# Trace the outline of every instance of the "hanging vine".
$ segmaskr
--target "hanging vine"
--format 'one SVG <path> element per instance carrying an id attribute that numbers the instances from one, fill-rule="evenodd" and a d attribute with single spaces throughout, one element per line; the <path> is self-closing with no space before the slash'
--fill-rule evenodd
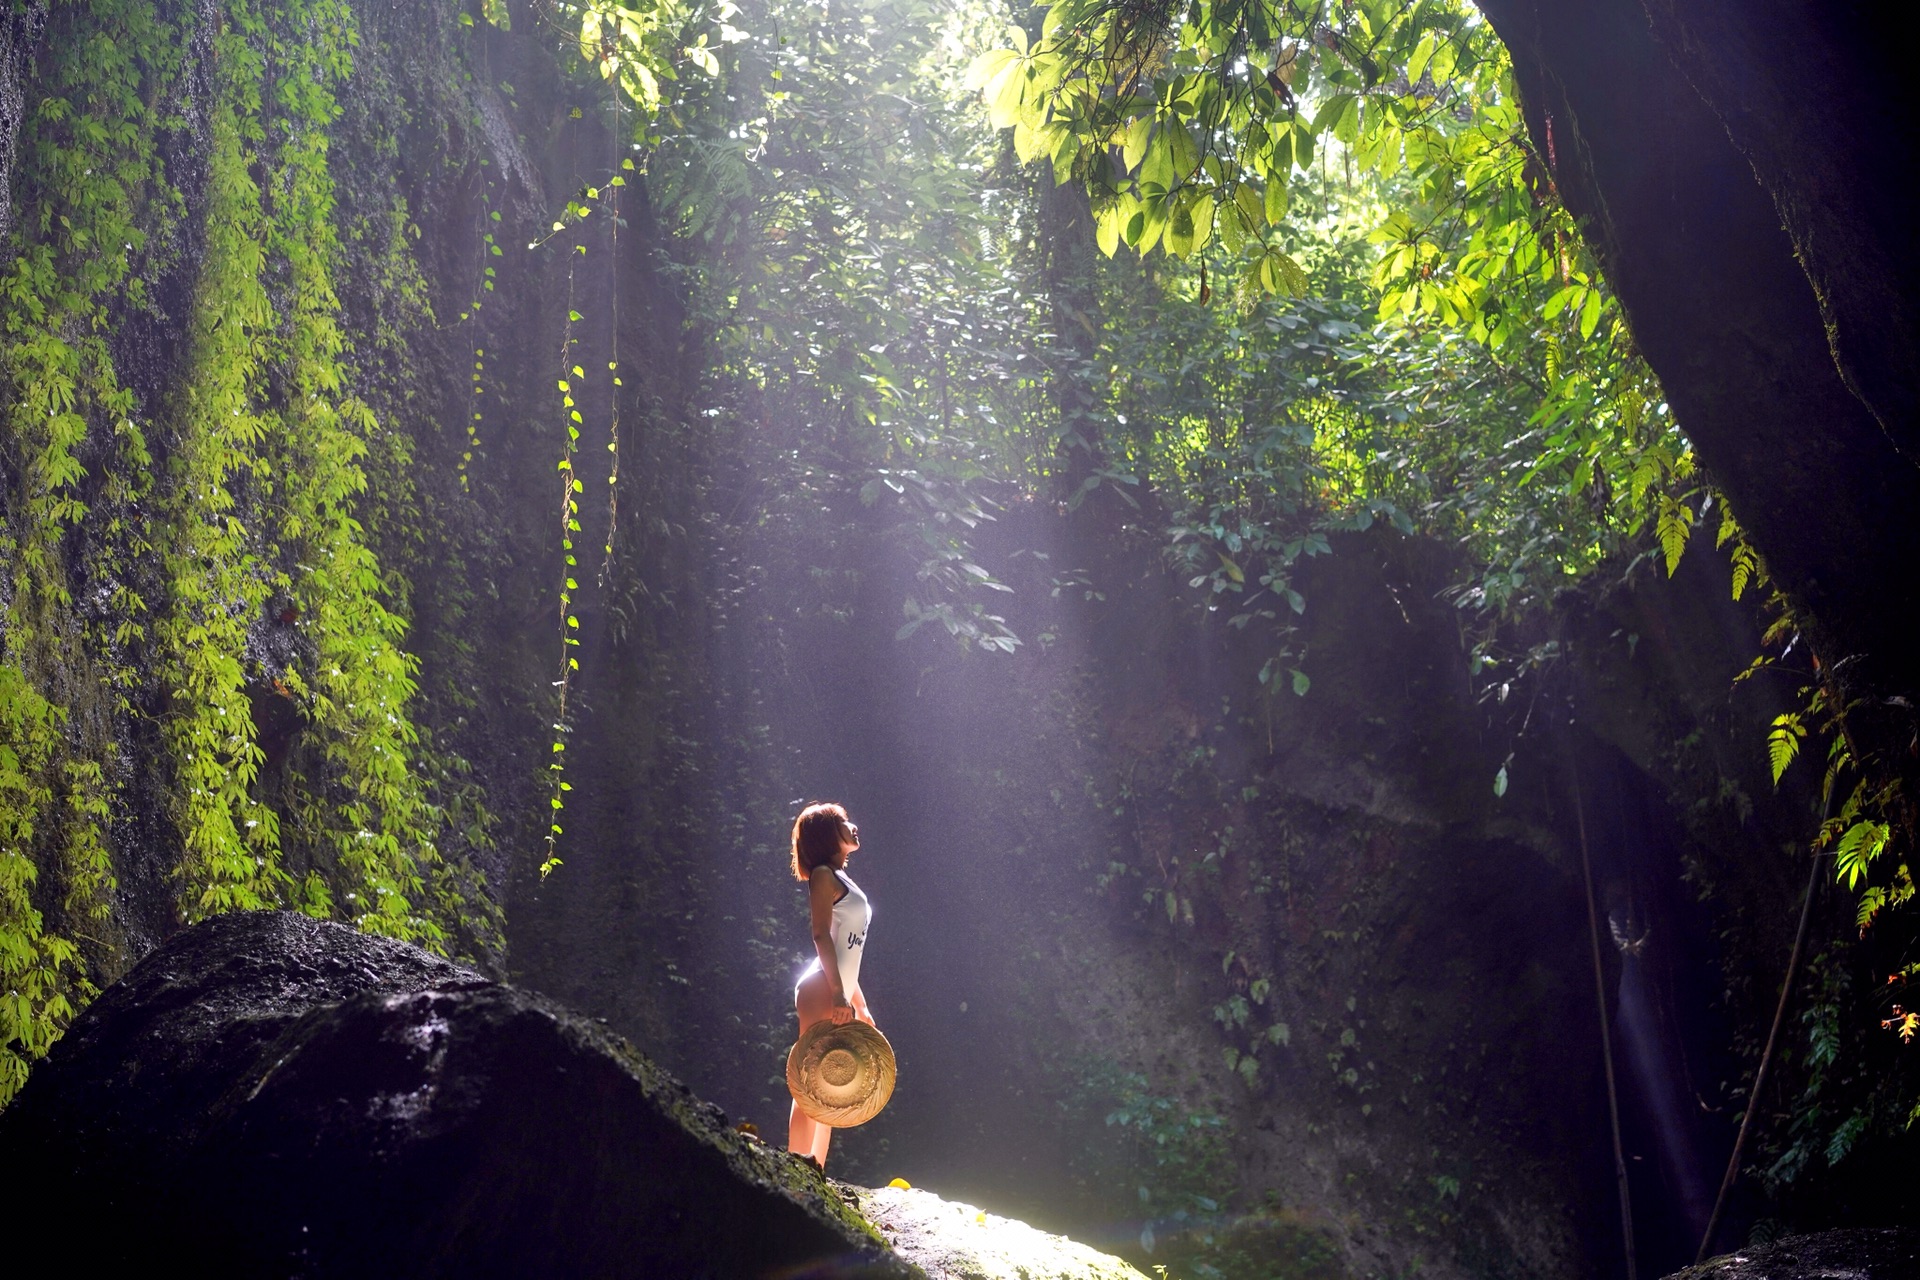
<path id="1" fill-rule="evenodd" d="M 353 385 L 333 281 L 342 254 L 328 139 L 359 38 L 350 9 L 336 0 L 228 1 L 214 21 L 133 0 L 53 7 L 14 175 L 20 215 L 0 260 L 0 550 L 8 563 L 0 601 L 0 1106 L 81 1005 L 128 961 L 115 918 L 118 843 L 153 838 L 146 828 L 116 837 L 137 724 L 150 717 L 164 816 L 180 851 L 171 864 L 179 917 L 187 922 L 226 910 L 286 906 L 447 951 L 454 937 L 497 938 L 497 916 L 480 875 L 443 857 L 437 835 L 452 822 L 435 793 L 465 762 L 432 753 L 411 715 L 419 663 L 406 651 L 404 603 L 360 522 L 370 447 L 381 427 Z M 128 319 L 179 334 L 179 355 L 166 382 L 136 392 L 124 379 Z M 185 278 L 180 314 L 166 319 L 157 283 Z M 275 742 L 262 740 L 261 709 L 282 719 Z M 203 193 L 190 221 L 181 172 Z"/>
<path id="2" fill-rule="evenodd" d="M 0 494 L 0 557 L 9 565 L 0 595 L 0 1106 L 5 1103 L 93 989 L 73 924 L 98 926 L 117 884 L 104 836 L 109 791 L 100 762 L 116 748 L 94 714 L 73 715 L 73 702 L 103 687 L 122 706 L 132 677 L 124 648 L 140 638 L 145 605 L 121 568 L 145 549 L 127 511 L 151 486 L 151 459 L 131 395 L 117 377 L 108 341 L 110 304 L 142 289 L 133 267 L 148 256 L 151 229 L 165 229 L 178 214 L 178 195 L 162 178 L 149 102 L 165 102 L 176 89 L 182 64 L 175 28 L 145 4 L 108 3 L 60 8 L 49 16 L 44 84 L 22 124 L 18 173 L 29 176 L 0 279 L 0 453 L 7 482 Z M 94 566 L 112 623 L 90 622 L 75 610 L 69 535 L 89 515 L 89 499 L 101 509 Z M 88 453 L 107 474 L 89 488 Z M 50 897 L 65 929 L 50 926 L 44 906 Z"/>
<path id="3" fill-rule="evenodd" d="M 564 413 L 566 436 L 557 469 L 561 480 L 560 537 L 563 560 L 562 584 L 558 595 L 562 662 L 556 683 L 557 702 L 548 770 L 550 819 L 540 871 L 542 880 L 563 863 L 556 853 L 565 794 L 573 789 L 564 777 L 566 740 L 571 731 L 568 703 L 573 676 L 580 668 L 573 650 L 579 647 L 579 620 L 572 610 L 572 593 L 578 589 L 574 535 L 580 531 L 578 497 L 583 488 L 573 469 L 584 421 L 574 393 L 584 382 L 584 370 L 573 362 L 573 325 L 583 318 L 575 309 L 575 260 L 585 253 L 585 244 L 576 242 L 570 246 L 567 274 L 567 309 L 561 341 L 561 375 L 557 381 Z M 569 203 L 569 215 L 584 218 L 587 210 L 576 202 Z M 558 221 L 553 225 L 556 233 L 567 224 Z"/>
<path id="4" fill-rule="evenodd" d="M 258 21 L 238 20 L 216 39 L 217 65 L 204 258 L 191 320 L 186 381 L 175 420 L 164 556 L 169 606 L 156 627 L 158 674 L 169 701 L 161 723 L 174 767 L 173 812 L 184 846 L 179 870 L 182 914 L 190 921 L 226 911 L 282 906 L 290 886 L 279 859 L 279 816 L 254 797 L 254 785 L 264 758 L 246 693 L 243 655 L 250 626 L 265 610 L 269 581 L 248 526 L 252 512 L 236 489 L 272 478 L 260 445 L 270 425 L 256 408 L 263 340 L 274 319 L 260 276 L 266 266 L 264 212 L 250 171 L 260 142 L 259 105 L 264 66 L 246 31 Z M 310 895 L 301 905 L 324 914 L 328 903 Z"/>

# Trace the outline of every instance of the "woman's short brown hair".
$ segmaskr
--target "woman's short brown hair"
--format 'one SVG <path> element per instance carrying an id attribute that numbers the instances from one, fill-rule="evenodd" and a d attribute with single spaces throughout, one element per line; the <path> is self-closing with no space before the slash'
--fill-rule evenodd
<path id="1" fill-rule="evenodd" d="M 839 865 L 841 841 L 848 830 L 849 818 L 844 807 L 836 803 L 815 803 L 804 808 L 795 820 L 792 832 L 792 870 L 796 879 L 805 882 L 815 868 L 823 865 L 833 867 Z"/>

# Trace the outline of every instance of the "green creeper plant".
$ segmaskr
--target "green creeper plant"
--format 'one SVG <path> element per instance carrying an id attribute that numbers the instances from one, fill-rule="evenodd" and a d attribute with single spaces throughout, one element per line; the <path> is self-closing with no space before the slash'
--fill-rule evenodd
<path id="1" fill-rule="evenodd" d="M 72 925 L 100 920 L 116 884 L 104 839 L 108 789 L 99 761 L 114 748 L 93 711 L 75 718 L 71 704 L 97 683 L 123 708 L 132 677 L 125 647 L 140 640 L 144 602 L 123 569 L 143 543 L 126 512 L 151 486 L 151 458 L 129 394 L 117 378 L 108 341 L 108 307 L 143 290 L 132 269 L 148 255 L 149 231 L 178 215 L 178 198 L 160 176 L 150 101 L 166 102 L 180 71 L 173 26 L 144 3 L 108 3 L 96 7 L 57 6 L 49 13 L 44 78 L 22 124 L 15 172 L 35 179 L 23 190 L 0 284 L 0 439 L 8 479 L 0 496 L 0 557 L 8 566 L 0 609 L 0 1007 L 0 1105 L 5 1103 L 92 989 Z M 75 610 L 70 534 L 90 515 L 83 451 L 97 430 L 112 476 L 90 495 L 101 509 L 91 583 L 104 580 L 116 625 L 80 617 Z M 48 923 L 48 896 L 60 925 Z"/>
<path id="2" fill-rule="evenodd" d="M 334 0 L 221 5 L 202 79 L 187 74 L 202 16 L 135 0 L 54 4 L 15 171 L 20 210 L 0 272 L 0 448 L 6 459 L 0 538 L 9 568 L 0 599 L 0 674 L 6 713 L 0 752 L 0 1105 L 101 979 L 126 962 L 114 925 L 116 788 L 129 725 L 152 715 L 168 816 L 181 851 L 174 873 L 184 920 L 244 907 L 289 906 L 446 950 L 459 923 L 469 936 L 493 936 L 480 877 L 441 858 L 436 833 L 489 820 L 463 800 L 456 818 L 437 801 L 459 763 L 424 744 L 412 714 L 418 663 L 405 651 L 404 589 L 381 568 L 361 521 L 368 452 L 381 427 L 357 395 L 332 283 L 341 255 L 327 140 L 358 39 L 350 9 Z M 153 316 L 152 283 L 170 271 L 191 279 L 177 378 L 141 403 L 121 382 L 115 332 L 124 316 Z M 188 210 L 170 168 L 205 162 L 203 223 L 194 262 L 174 258 Z M 273 763 L 255 720 L 261 702 L 284 704 L 295 727 Z M 255 642 L 274 629 L 288 639 L 281 658 L 264 658 Z M 181 109 L 203 87 L 204 133 Z"/>
<path id="3" fill-rule="evenodd" d="M 40 874 L 30 853 L 36 825 L 55 799 L 47 775 L 60 743 L 60 713 L 31 687 L 18 667 L 0 664 L 0 1105 L 24 1084 L 31 1061 L 44 1055 L 77 1008 L 92 992 L 74 941 L 47 929 L 31 895 Z"/>
<path id="4" fill-rule="evenodd" d="M 279 861 L 278 815 L 258 801 L 253 790 L 263 757 L 246 694 L 243 653 L 249 626 L 264 613 L 269 579 L 236 504 L 235 484 L 268 479 L 268 465 L 258 449 L 270 425 L 254 405 L 264 334 L 274 319 L 260 279 L 265 265 L 263 213 L 250 167 L 249 143 L 259 143 L 260 57 L 237 25 L 219 38 L 221 77 L 213 112 L 205 250 L 190 328 L 187 386 L 181 398 L 171 461 L 169 525 L 164 554 L 170 605 L 156 626 L 160 675 L 172 702 L 162 726 L 175 767 L 174 807 L 184 847 L 180 869 L 183 913 L 189 921 L 226 911 L 281 906 L 290 882 Z"/>
<path id="5" fill-rule="evenodd" d="M 585 318 L 575 308 L 575 268 L 588 249 L 577 233 L 596 212 L 601 212 L 609 230 L 610 253 L 617 263 L 619 225 L 618 194 L 634 164 L 625 159 L 602 186 L 589 186 L 568 203 L 561 219 L 554 222 L 547 236 L 528 247 L 539 248 L 569 230 L 575 232 L 567 246 L 567 309 L 562 328 L 561 375 L 556 381 L 565 418 L 565 440 L 556 469 L 561 482 L 560 545 L 563 566 L 558 600 L 562 649 L 548 771 L 550 816 L 539 873 L 543 879 L 562 864 L 557 841 L 564 831 L 559 821 L 572 785 L 565 779 L 565 752 L 572 727 L 568 706 L 574 676 L 579 672 L 580 622 L 572 607 L 579 566 L 575 537 L 581 533 L 580 498 L 585 490 L 575 467 L 585 420 L 576 397 L 585 391 L 587 375 L 583 366 L 574 362 L 574 326 Z M 619 375 L 619 286 L 616 268 L 610 293 L 609 428 L 608 521 L 599 578 L 604 587 L 611 569 L 618 520 L 619 404 L 624 383 Z M 616 123 L 621 119 L 617 98 L 612 113 Z M 617 147 L 621 133 L 616 126 L 614 138 Z"/>

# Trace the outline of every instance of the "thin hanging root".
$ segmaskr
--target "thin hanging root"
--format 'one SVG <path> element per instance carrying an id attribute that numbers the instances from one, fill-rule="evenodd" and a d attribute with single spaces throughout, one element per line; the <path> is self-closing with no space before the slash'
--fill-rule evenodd
<path id="1" fill-rule="evenodd" d="M 1627 1276 L 1628 1280 L 1638 1280 L 1631 1212 L 1631 1198 L 1620 1128 L 1618 1098 L 1605 991 L 1604 975 L 1582 794 L 1577 759 L 1572 767 L 1578 829 L 1599 1017 L 1606 1079 Z"/>
<path id="2" fill-rule="evenodd" d="M 1748 1104 L 1707 1226 L 1696 1254 L 1695 1266 L 1704 1261 L 1716 1230 L 1729 1192 L 1737 1177 L 1741 1155 L 1749 1132 L 1792 989 L 1809 922 L 1812 903 L 1822 862 L 1821 850 L 1816 846 L 1813 856 L 1796 935 L 1768 1038 L 1750 1091 Z M 1827 816 L 1823 807 L 1822 827 Z"/>

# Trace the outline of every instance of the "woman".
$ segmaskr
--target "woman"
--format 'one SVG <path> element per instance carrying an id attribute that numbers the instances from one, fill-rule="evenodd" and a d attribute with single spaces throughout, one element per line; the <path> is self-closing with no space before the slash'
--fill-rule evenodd
<path id="1" fill-rule="evenodd" d="M 801 1033 L 822 1019 L 841 1025 L 855 1019 L 874 1024 L 858 980 L 871 913 L 868 898 L 843 871 L 850 855 L 860 847 L 858 829 L 839 804 L 821 803 L 805 807 L 794 823 L 791 846 L 793 875 L 808 886 L 812 937 L 816 955 L 795 986 L 795 1006 Z M 789 1151 L 824 1168 L 832 1128 L 808 1117 L 796 1101 L 789 1115 Z"/>

